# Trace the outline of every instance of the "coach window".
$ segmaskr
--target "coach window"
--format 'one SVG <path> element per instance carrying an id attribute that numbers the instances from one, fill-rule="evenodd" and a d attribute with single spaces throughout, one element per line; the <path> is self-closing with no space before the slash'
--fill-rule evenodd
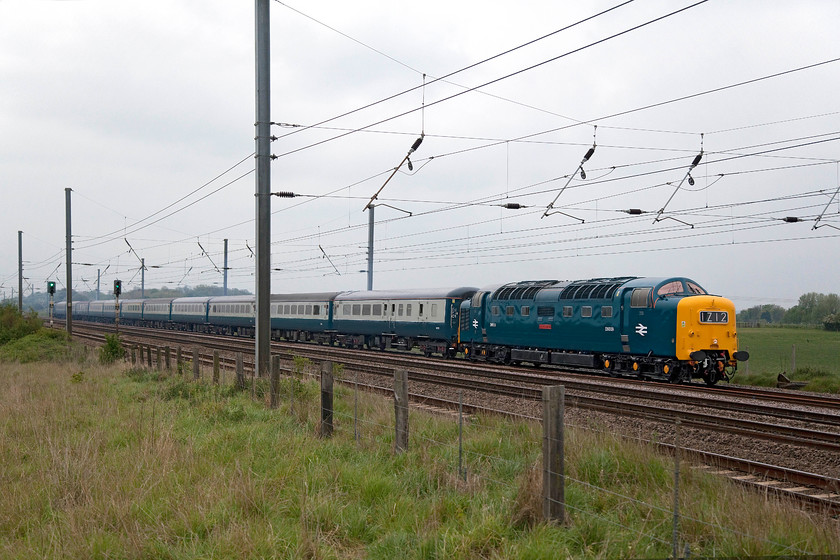
<path id="1" fill-rule="evenodd" d="M 613 311 L 612 306 L 602 306 L 601 311 L 601 316 L 605 318 L 609 318 L 613 316 Z"/>
<path id="2" fill-rule="evenodd" d="M 375 316 L 381 316 L 382 314 L 382 304 L 373 304 L 372 309 L 372 314 Z"/>
<path id="3" fill-rule="evenodd" d="M 285 315 L 289 315 L 290 313 L 290 305 L 288 304 L 284 304 L 283 309 L 284 309 L 283 314 Z"/>
<path id="4" fill-rule="evenodd" d="M 581 317 L 587 318 L 592 317 L 592 306 L 582 306 L 581 311 Z"/>
<path id="5" fill-rule="evenodd" d="M 361 315 L 361 304 L 353 304 L 352 307 L 352 314 L 353 316 L 357 316 Z"/>
<path id="6" fill-rule="evenodd" d="M 313 305 L 313 314 L 316 316 L 320 315 L 320 305 Z"/>
<path id="7" fill-rule="evenodd" d="M 649 296 L 653 288 L 635 288 L 632 293 L 631 298 L 631 308 L 641 308 L 648 307 Z"/>
<path id="8" fill-rule="evenodd" d="M 530 306 L 522 306 L 521 309 L 521 315 L 524 317 L 529 317 L 530 315 Z"/>
<path id="9" fill-rule="evenodd" d="M 424 309 L 424 304 L 420 303 L 419 306 L 419 308 L 418 315 L 422 317 Z"/>
<path id="10" fill-rule="evenodd" d="M 305 308 L 305 315 L 310 316 L 312 315 L 312 306 L 310 305 L 306 305 Z"/>
<path id="11" fill-rule="evenodd" d="M 573 307 L 571 306 L 564 306 L 563 309 L 563 317 L 565 318 L 569 318 L 573 316 Z"/>
<path id="12" fill-rule="evenodd" d="M 437 304 L 431 304 L 431 317 L 437 317 Z"/>
<path id="13" fill-rule="evenodd" d="M 406 304 L 406 316 L 409 316 L 409 318 L 412 314 L 412 304 Z"/>
<path id="14" fill-rule="evenodd" d="M 398 316 L 403 316 L 403 311 L 404 307 L 403 304 L 398 304 Z"/>
<path id="15" fill-rule="evenodd" d="M 515 313 L 515 309 L 514 306 L 506 306 L 506 316 L 512 317 Z"/>
<path id="16" fill-rule="evenodd" d="M 362 315 L 365 316 L 370 316 L 371 314 L 371 305 L 369 304 L 363 304 L 362 309 Z"/>

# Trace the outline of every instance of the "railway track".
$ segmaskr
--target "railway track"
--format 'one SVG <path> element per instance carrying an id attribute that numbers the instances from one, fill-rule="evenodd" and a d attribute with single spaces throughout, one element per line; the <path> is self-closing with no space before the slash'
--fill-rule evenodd
<path id="1" fill-rule="evenodd" d="M 672 424 L 679 420 L 684 427 L 767 440 L 776 443 L 835 452 L 840 451 L 840 399 L 729 387 L 711 393 L 692 387 L 623 382 L 612 379 L 581 379 L 555 372 L 515 369 L 485 364 L 479 365 L 412 355 L 352 350 L 301 343 L 272 343 L 272 351 L 289 361 L 295 356 L 305 356 L 315 360 L 330 360 L 344 364 L 346 374 L 358 371 L 381 377 L 391 377 L 395 369 L 407 369 L 413 382 L 461 390 L 480 391 L 517 399 L 540 401 L 542 386 L 559 383 L 566 386 L 566 406 Z M 840 515 L 840 479 L 709 452 L 680 448 L 683 453 L 700 468 L 767 492 L 791 497 L 832 515 Z M 121 334 L 127 343 L 156 341 L 163 344 L 200 347 L 225 353 L 244 352 L 246 369 L 253 371 L 253 340 L 211 336 L 203 334 L 121 327 Z M 76 323 L 76 336 L 101 343 L 105 333 L 113 332 L 113 326 Z M 410 394 L 411 401 L 443 409 L 457 408 L 458 402 L 425 394 Z M 757 415 L 761 420 L 740 419 L 719 414 L 677 409 L 673 404 L 734 414 Z M 392 386 L 368 382 L 359 384 L 368 390 L 391 394 Z M 221 355 L 222 367 L 233 369 L 233 356 Z M 796 426 L 768 422 L 768 417 L 803 424 Z M 212 366 L 212 354 L 201 354 L 202 363 Z M 475 412 L 488 409 L 469 404 L 465 410 Z M 660 447 L 667 452 L 673 452 L 673 446 L 661 442 Z M 641 404 L 637 401 L 668 403 L 672 406 Z M 492 411 L 521 417 L 498 409 Z M 753 402 L 738 401 L 733 398 L 746 398 Z M 820 425 L 821 429 L 808 428 L 807 425 Z M 624 402 L 618 396 L 635 402 Z"/>

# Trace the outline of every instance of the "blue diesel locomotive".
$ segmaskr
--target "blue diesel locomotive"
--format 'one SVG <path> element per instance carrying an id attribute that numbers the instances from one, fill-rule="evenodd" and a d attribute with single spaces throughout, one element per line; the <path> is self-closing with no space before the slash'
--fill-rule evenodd
<path id="1" fill-rule="evenodd" d="M 747 352 L 738 352 L 734 305 L 726 298 L 710 295 L 694 281 L 681 277 L 651 278 L 619 277 L 570 282 L 546 281 L 517 282 L 478 292 L 461 306 L 460 346 L 469 358 L 505 363 L 551 364 L 602 370 L 612 375 L 627 375 L 685 383 L 697 377 L 710 385 L 729 379 L 737 367 L 737 362 L 748 359 Z"/>

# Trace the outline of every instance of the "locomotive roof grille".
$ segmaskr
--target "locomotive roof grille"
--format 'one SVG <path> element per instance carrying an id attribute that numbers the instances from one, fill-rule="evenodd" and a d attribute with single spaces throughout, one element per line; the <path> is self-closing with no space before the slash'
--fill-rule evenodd
<path id="1" fill-rule="evenodd" d="M 572 283 L 565 288 L 561 294 L 559 299 L 563 300 L 576 299 L 609 299 L 613 297 L 618 288 L 630 280 L 636 279 L 634 277 L 620 277 L 616 278 L 602 278 Z"/>
<path id="2" fill-rule="evenodd" d="M 492 295 L 492 299 L 497 300 L 533 300 L 539 292 L 544 288 L 555 285 L 559 282 L 555 280 L 549 280 L 547 281 L 527 281 L 509 284 L 503 286 L 497 289 Z"/>

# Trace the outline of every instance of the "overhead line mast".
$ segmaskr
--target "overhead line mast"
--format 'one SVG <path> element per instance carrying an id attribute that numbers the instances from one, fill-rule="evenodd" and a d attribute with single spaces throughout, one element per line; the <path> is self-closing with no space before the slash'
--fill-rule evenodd
<path id="1" fill-rule="evenodd" d="M 255 43 L 256 57 L 256 137 L 256 280 L 255 300 L 256 306 L 255 331 L 255 375 L 260 377 L 268 376 L 270 368 L 270 265 L 271 199 L 270 186 L 271 182 L 270 125 L 270 21 L 269 0 L 255 0 L 256 39 Z"/>

